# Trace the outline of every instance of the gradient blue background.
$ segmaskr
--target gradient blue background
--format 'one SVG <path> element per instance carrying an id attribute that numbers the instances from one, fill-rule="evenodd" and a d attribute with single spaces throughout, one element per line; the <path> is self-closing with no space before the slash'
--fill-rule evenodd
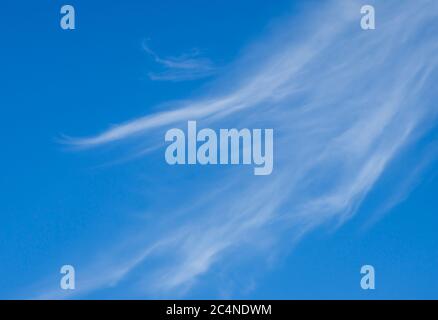
<path id="1" fill-rule="evenodd" d="M 58 142 L 63 133 L 86 137 L 104 129 L 108 125 L 149 113 L 160 102 L 193 96 L 208 83 L 208 79 L 180 82 L 153 82 L 146 75 L 154 66 L 154 61 L 141 49 L 144 40 L 163 55 L 187 51 L 194 47 L 203 48 L 210 59 L 223 67 L 235 60 L 243 48 L 267 29 L 272 21 L 287 14 L 298 12 L 304 6 L 319 6 L 317 1 L 144 1 L 73 1 L 76 11 L 76 31 L 64 31 L 59 26 L 61 1 L 7 1 L 2 1 L 0 22 L 1 44 L 0 106 L 1 110 L 0 141 L 1 145 L 0 214 L 0 298 L 33 297 L 32 284 L 51 273 L 58 280 L 60 266 L 67 262 L 76 266 L 78 282 L 81 266 L 94 259 L 96 252 L 103 254 L 107 243 L 117 241 L 117 231 L 130 224 L 125 212 L 141 211 L 151 203 L 166 200 L 166 190 L 157 189 L 154 197 L 142 197 L 131 184 L 131 173 L 137 169 L 147 174 L 149 160 L 138 160 L 120 165 L 102 167 L 101 151 L 73 152 Z M 229 276 L 233 281 L 230 298 L 295 299 L 301 298 L 368 299 L 406 298 L 423 299 L 438 298 L 438 265 L 437 164 L 430 162 L 408 198 L 369 226 L 369 222 L 380 196 L 391 194 L 392 187 L 403 181 L 403 173 L 394 179 L 381 179 L 353 219 L 336 230 L 323 227 L 312 233 L 293 248 L 284 243 L 284 254 L 267 269 L 255 265 L 251 268 L 258 274 L 256 286 L 238 280 L 248 267 L 235 268 Z M 376 291 L 365 291 L 360 288 L 360 266 L 371 263 L 376 269 Z M 81 298 L 131 298 L 122 285 L 115 288 L 88 293 Z M 181 296 L 188 298 L 218 298 L 210 289 L 208 279 L 201 276 L 202 284 Z M 432 131 L 419 142 L 413 155 L 422 153 L 425 146 L 436 140 L 437 131 Z M 408 171 L 416 158 L 412 156 L 401 171 Z"/>

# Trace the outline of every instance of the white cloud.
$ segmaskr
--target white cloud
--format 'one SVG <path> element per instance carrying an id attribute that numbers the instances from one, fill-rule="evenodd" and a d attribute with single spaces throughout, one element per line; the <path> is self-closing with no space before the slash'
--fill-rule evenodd
<path id="1" fill-rule="evenodd" d="M 434 116 L 437 110 L 429 101 L 437 96 L 430 91 L 430 84 L 437 65 L 437 45 L 433 36 L 423 32 L 427 26 L 436 25 L 437 2 L 429 0 L 415 2 L 386 2 L 378 7 L 378 27 L 374 32 L 360 30 L 360 1 L 333 1 L 319 13 L 306 16 L 307 32 L 297 35 L 289 23 L 284 23 L 272 40 L 264 42 L 263 50 L 271 56 L 256 66 L 239 66 L 244 72 L 237 78 L 229 78 L 235 85 L 231 91 L 175 105 L 173 110 L 150 115 L 113 127 L 93 137 L 69 140 L 72 145 L 91 147 L 133 139 L 147 139 L 152 131 L 191 120 L 197 120 L 207 124 L 249 127 L 264 125 L 275 128 L 275 173 L 267 179 L 259 180 L 250 178 L 244 171 L 225 173 L 196 196 L 188 191 L 187 197 L 195 199 L 206 197 L 219 185 L 229 186 L 222 189 L 209 201 L 187 209 L 173 208 L 191 215 L 196 211 L 196 218 L 188 222 L 175 216 L 177 230 L 169 228 L 168 235 L 160 235 L 154 240 L 159 243 L 171 235 L 173 240 L 157 249 L 170 259 L 153 272 L 155 281 L 148 278 L 153 288 L 168 292 L 189 285 L 235 248 L 249 242 L 259 243 L 261 234 L 280 239 L 292 235 L 296 239 L 323 223 L 332 222 L 342 223 L 353 215 L 363 200 L 391 163 L 423 123 Z M 128 265 L 132 269 L 142 266 L 144 257 Z M 175 60 L 157 60 L 169 67 L 175 67 Z M 141 252 L 141 248 L 133 246 L 126 249 Z M 130 268 L 124 268 L 123 277 L 129 274 Z M 121 267 L 116 263 L 111 267 L 117 270 Z"/>
<path id="2" fill-rule="evenodd" d="M 143 47 L 145 51 L 153 58 L 155 62 L 161 66 L 163 70 L 159 72 L 149 72 L 148 75 L 151 80 L 162 81 L 175 81 L 173 82 L 182 81 L 193 80 L 208 77 L 213 75 L 217 72 L 217 68 L 210 59 L 200 56 L 201 52 L 197 49 L 193 49 L 190 53 L 186 53 L 180 56 L 163 58 L 159 56 L 144 43 Z"/>

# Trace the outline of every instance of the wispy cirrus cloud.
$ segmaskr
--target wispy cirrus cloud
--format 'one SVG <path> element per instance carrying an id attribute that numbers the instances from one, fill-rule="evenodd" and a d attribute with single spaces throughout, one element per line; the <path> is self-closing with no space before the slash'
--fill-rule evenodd
<path id="1" fill-rule="evenodd" d="M 150 55 L 161 68 L 161 70 L 157 72 L 149 72 L 148 75 L 151 80 L 160 81 L 171 81 L 175 82 L 193 80 L 209 77 L 217 73 L 217 68 L 211 60 L 201 56 L 200 50 L 196 49 L 192 49 L 192 51 L 175 57 L 161 57 L 144 42 L 143 47 L 144 51 Z"/>
<path id="2" fill-rule="evenodd" d="M 187 203 L 196 203 L 188 207 L 175 206 L 165 211 L 174 213 L 162 216 L 164 204 L 154 206 L 157 219 L 154 225 L 144 226 L 150 230 L 161 221 L 160 233 L 148 233 L 148 247 L 141 243 L 125 247 L 134 257 L 128 268 L 109 255 L 110 274 L 124 270 L 118 281 L 131 277 L 136 269 L 146 268 L 139 280 L 147 283 L 150 290 L 141 293 L 154 296 L 161 293 L 168 296 L 183 288 L 189 288 L 213 266 L 233 257 L 234 249 L 245 246 L 254 250 L 262 249 L 265 257 L 270 255 L 281 242 L 290 245 L 311 230 L 326 223 L 342 224 L 352 216 L 370 191 L 396 158 L 436 116 L 436 94 L 432 87 L 437 79 L 437 44 L 432 34 L 423 32 L 426 27 L 437 28 L 438 4 L 432 0 L 423 0 L 415 3 L 392 1 L 379 2 L 378 30 L 362 31 L 359 26 L 361 1 L 333 1 L 326 3 L 320 13 L 309 13 L 294 25 L 301 23 L 305 32 L 290 34 L 289 23 L 283 23 L 259 49 L 266 58 L 257 65 L 239 65 L 238 77 L 232 76 L 233 89 L 193 100 L 175 104 L 172 109 L 123 123 L 92 137 L 68 140 L 69 144 L 85 147 L 103 146 L 117 142 L 136 141 L 163 144 L 162 137 L 153 133 L 169 127 L 183 125 L 188 120 L 197 120 L 201 125 L 224 127 L 269 127 L 275 130 L 275 156 L 274 173 L 266 178 L 254 177 L 243 169 L 222 169 L 220 176 L 206 171 L 200 181 L 203 188 L 184 189 Z M 150 173 L 157 185 L 164 183 L 161 172 Z M 173 185 L 186 186 L 184 177 L 174 177 Z M 162 256 L 155 267 L 145 267 L 149 260 Z M 144 256 L 144 247 L 156 248 Z M 172 66 L 175 61 L 164 60 L 162 64 Z"/>

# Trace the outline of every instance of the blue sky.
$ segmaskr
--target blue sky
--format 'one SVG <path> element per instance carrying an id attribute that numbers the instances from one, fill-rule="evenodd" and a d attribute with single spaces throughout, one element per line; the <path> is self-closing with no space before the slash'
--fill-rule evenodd
<path id="1" fill-rule="evenodd" d="M 72 1 L 76 11 L 76 31 L 62 30 L 59 25 L 61 1 L 4 1 L 0 22 L 2 44 L 0 105 L 3 118 L 0 135 L 2 144 L 0 194 L 0 298 L 112 298 L 379 299 L 438 299 L 437 173 L 436 82 L 438 78 L 436 41 L 438 6 L 434 0 L 408 1 L 232 1 L 130 1 L 114 3 L 110 1 Z M 275 134 L 274 172 L 269 176 L 254 176 L 249 168 L 241 166 L 169 166 L 164 160 L 164 134 L 169 128 L 185 126 L 188 120 L 196 120 L 200 126 L 215 128 L 274 128 Z M 378 29 L 364 32 L 360 27 L 360 7 L 364 4 L 375 4 Z M 72 264 L 76 271 L 76 290 L 67 293 L 59 288 L 61 265 Z M 364 291 L 360 286 L 360 266 L 371 263 L 376 269 L 376 289 Z"/>

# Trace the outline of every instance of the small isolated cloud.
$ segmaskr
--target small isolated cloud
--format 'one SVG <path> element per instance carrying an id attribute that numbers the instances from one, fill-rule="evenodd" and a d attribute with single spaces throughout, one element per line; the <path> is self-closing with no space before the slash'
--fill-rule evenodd
<path id="1" fill-rule="evenodd" d="M 189 52 L 176 57 L 168 57 L 164 58 L 160 56 L 147 46 L 147 44 L 143 44 L 143 48 L 154 60 L 161 67 L 161 71 L 155 72 L 149 72 L 148 75 L 151 80 L 162 81 L 175 81 L 173 82 L 192 80 L 203 78 L 211 76 L 216 73 L 217 69 L 213 62 L 209 58 L 201 57 L 201 53 L 199 49 L 193 49 Z"/>

